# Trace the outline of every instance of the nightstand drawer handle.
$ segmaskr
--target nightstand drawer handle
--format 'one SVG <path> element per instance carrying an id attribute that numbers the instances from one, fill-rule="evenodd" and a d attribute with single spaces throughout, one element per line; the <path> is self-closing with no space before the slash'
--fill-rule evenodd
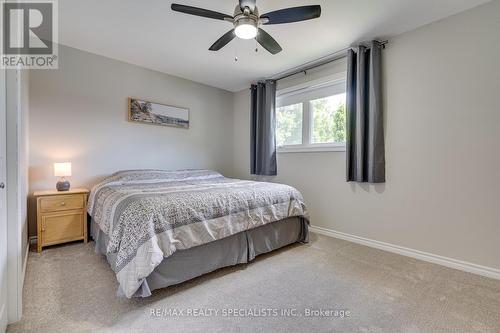
<path id="1" fill-rule="evenodd" d="M 61 202 L 61 206 L 65 206 L 65 202 L 63 202 L 65 201 Z"/>
<path id="2" fill-rule="evenodd" d="M 43 233 L 46 229 L 45 224 L 42 224 L 42 231 Z"/>

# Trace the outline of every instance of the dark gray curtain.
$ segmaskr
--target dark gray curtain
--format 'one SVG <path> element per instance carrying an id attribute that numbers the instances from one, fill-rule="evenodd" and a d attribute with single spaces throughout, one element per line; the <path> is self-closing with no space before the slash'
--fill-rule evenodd
<path id="1" fill-rule="evenodd" d="M 362 46 L 348 50 L 347 97 L 347 145 L 346 149 L 347 163 L 347 181 L 375 183 L 385 183 L 385 159 L 384 138 L 381 78 L 381 59 L 382 43 L 373 40 L 368 47 Z"/>
<path id="2" fill-rule="evenodd" d="M 260 175 L 277 175 L 276 152 L 275 127 L 276 117 L 275 113 L 276 89 L 276 82 L 268 79 L 267 81 L 258 83 L 251 86 L 251 174 Z"/>

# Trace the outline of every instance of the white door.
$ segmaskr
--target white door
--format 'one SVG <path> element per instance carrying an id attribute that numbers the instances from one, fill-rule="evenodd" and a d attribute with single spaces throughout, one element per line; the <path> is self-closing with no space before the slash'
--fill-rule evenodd
<path id="1" fill-rule="evenodd" d="M 0 332 L 4 332 L 7 325 L 7 264 L 7 223 L 6 200 L 6 191 L 5 187 L 6 179 L 6 88 L 5 83 L 6 81 L 5 70 L 0 70 Z"/>

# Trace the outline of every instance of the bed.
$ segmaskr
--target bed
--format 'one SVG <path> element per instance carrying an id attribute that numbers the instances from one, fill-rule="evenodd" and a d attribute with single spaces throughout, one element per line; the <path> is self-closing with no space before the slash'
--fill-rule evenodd
<path id="1" fill-rule="evenodd" d="M 190 170 L 174 171 L 152 170 L 132 170 L 117 172 L 93 187 L 89 197 L 88 212 L 91 218 L 91 234 L 96 243 L 96 251 L 104 255 L 119 281 L 118 294 L 127 297 L 148 297 L 153 290 L 179 283 L 223 267 L 249 262 L 257 256 L 296 242 L 307 242 L 309 221 L 306 207 L 301 194 L 293 187 L 281 184 L 232 179 L 210 170 Z"/>

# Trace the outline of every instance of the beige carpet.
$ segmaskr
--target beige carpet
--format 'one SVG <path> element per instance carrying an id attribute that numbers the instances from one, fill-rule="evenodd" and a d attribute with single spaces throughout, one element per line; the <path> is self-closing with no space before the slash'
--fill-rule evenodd
<path id="1" fill-rule="evenodd" d="M 271 332 L 500 332 L 500 282 L 343 241 L 312 234 L 308 245 L 294 245 L 259 258 L 251 264 L 224 269 L 180 285 L 155 292 L 151 298 L 130 300 L 115 297 L 117 283 L 111 270 L 103 258 L 93 253 L 93 244 L 73 244 L 47 249 L 41 254 L 30 252 L 24 294 L 24 314 L 21 322 L 9 326 L 8 332 Z M 320 316 L 306 317 L 308 309 L 337 310 L 348 310 L 350 315 L 343 318 L 333 311 L 314 314 Z M 288 316 L 280 312 L 281 308 L 289 309 Z M 152 316 L 151 310 L 158 311 L 159 316 Z"/>

